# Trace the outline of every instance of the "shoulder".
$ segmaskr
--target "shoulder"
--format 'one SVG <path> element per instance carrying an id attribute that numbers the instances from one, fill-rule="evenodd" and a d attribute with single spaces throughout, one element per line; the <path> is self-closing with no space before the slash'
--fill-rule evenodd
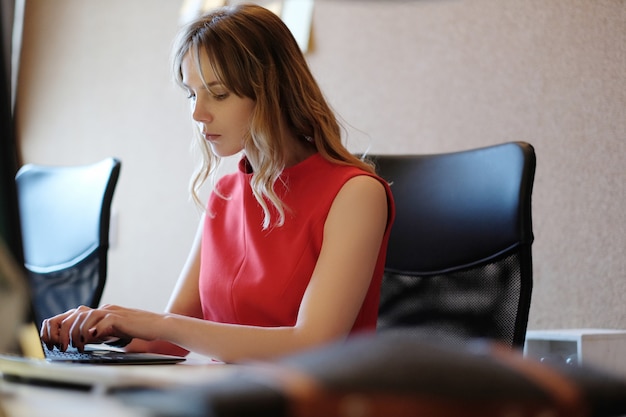
<path id="1" fill-rule="evenodd" d="M 324 181 L 344 186 L 349 182 L 355 180 L 356 185 L 349 186 L 362 187 L 368 183 L 370 187 L 379 188 L 375 186 L 379 184 L 386 188 L 387 183 L 375 174 L 367 171 L 358 166 L 330 161 L 318 154 L 316 158 L 310 158 L 313 161 L 312 166 L 316 172 L 314 176 L 324 178 Z"/>
<path id="2" fill-rule="evenodd" d="M 339 164 L 328 161 L 320 157 L 317 162 L 323 166 L 324 173 L 319 175 L 318 179 L 325 184 L 329 192 L 334 193 L 334 198 L 333 206 L 341 206 L 345 208 L 361 209 L 365 206 L 376 204 L 380 207 L 386 207 L 391 220 L 395 214 L 395 207 L 391 190 L 387 181 L 375 174 L 356 166 Z"/>
<path id="3" fill-rule="evenodd" d="M 347 179 L 337 194 L 337 199 L 341 199 L 357 206 L 373 204 L 380 204 L 389 205 L 390 195 L 387 184 L 381 179 L 375 176 L 365 173 L 361 173 Z"/>
<path id="4" fill-rule="evenodd" d="M 386 183 L 381 179 L 372 175 L 364 173 L 360 173 L 353 176 L 349 177 L 342 187 L 341 192 L 352 194 L 356 196 L 360 196 L 363 198 L 374 198 L 378 199 L 387 197 Z"/>
<path id="5" fill-rule="evenodd" d="M 392 196 L 389 188 L 386 182 L 380 178 L 371 174 L 363 173 L 363 174 L 352 177 L 346 181 L 337 194 L 331 209 L 331 213 L 347 219 L 347 217 L 359 217 L 360 215 L 371 216 L 379 216 L 386 219 L 387 226 L 391 224 L 395 215 L 395 209 Z"/>

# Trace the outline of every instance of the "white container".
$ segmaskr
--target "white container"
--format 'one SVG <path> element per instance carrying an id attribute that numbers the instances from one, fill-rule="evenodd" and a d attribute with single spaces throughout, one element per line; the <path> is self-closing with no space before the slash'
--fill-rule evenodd
<path id="1" fill-rule="evenodd" d="M 559 329 L 557 330 L 531 330 L 527 332 L 524 352 L 526 356 L 544 361 L 561 362 L 576 365 L 586 365 L 626 377 L 626 330 L 600 329 Z"/>

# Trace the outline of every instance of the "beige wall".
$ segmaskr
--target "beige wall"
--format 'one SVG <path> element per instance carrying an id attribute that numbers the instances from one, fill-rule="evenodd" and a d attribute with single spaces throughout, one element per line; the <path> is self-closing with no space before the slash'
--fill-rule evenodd
<path id="1" fill-rule="evenodd" d="M 398 1 L 316 0 L 310 65 L 332 104 L 347 122 L 351 149 L 385 153 L 427 153 L 458 150 L 521 139 L 535 145 L 538 161 L 533 204 L 536 241 L 534 245 L 535 283 L 529 328 L 568 327 L 603 327 L 626 328 L 626 194 L 624 190 L 626 145 L 626 4 L 624 0 L 482 0 Z M 195 161 L 189 150 L 191 131 L 184 95 L 169 81 L 168 56 L 182 1 L 164 0 L 28 0 L 19 99 L 19 132 L 26 161 L 46 163 L 87 163 L 113 154 L 124 161 L 113 207 L 120 227 L 110 258 L 110 276 L 103 301 L 159 310 L 164 307 L 193 236 L 198 213 L 187 197 L 187 182 Z"/>

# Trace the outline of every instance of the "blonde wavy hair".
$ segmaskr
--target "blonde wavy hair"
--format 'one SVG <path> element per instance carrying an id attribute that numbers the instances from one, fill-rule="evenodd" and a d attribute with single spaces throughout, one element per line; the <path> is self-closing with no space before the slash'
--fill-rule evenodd
<path id="1" fill-rule="evenodd" d="M 267 229 L 275 220 L 275 226 L 283 225 L 285 220 L 285 207 L 273 188 L 286 164 L 285 141 L 303 138 L 309 139 L 322 157 L 333 163 L 356 166 L 368 172 L 375 172 L 372 166 L 349 152 L 342 142 L 340 125 L 317 84 L 296 41 L 287 27 L 279 17 L 269 10 L 255 4 L 240 4 L 217 9 L 199 18 L 182 28 L 174 43 L 172 59 L 173 73 L 176 82 L 183 88 L 181 67 L 184 57 L 190 52 L 199 67 L 199 53 L 206 53 L 217 77 L 231 92 L 241 97 L 247 97 L 255 101 L 250 130 L 243 140 L 243 148 L 247 159 L 253 171 L 250 182 L 253 193 L 264 211 L 263 227 Z M 219 160 L 199 134 L 197 142 L 202 154 L 202 162 L 192 178 L 191 191 L 194 200 L 202 205 L 198 196 L 199 189 L 207 179 L 214 176 Z M 294 135 L 285 135 L 280 128 L 285 125 Z M 278 219 L 271 219 L 271 205 L 277 211 Z"/>

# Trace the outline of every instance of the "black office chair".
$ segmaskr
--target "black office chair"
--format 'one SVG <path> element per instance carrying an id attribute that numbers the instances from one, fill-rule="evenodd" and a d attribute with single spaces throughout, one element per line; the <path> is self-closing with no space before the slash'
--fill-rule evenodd
<path id="1" fill-rule="evenodd" d="M 30 164 L 23 166 L 16 175 L 19 209 L 21 221 L 25 264 L 29 277 L 34 319 L 37 325 L 44 319 L 81 305 L 98 307 L 106 281 L 109 240 L 110 209 L 121 166 L 120 160 L 108 158 L 94 164 L 79 166 L 45 166 Z"/>
<path id="2" fill-rule="evenodd" d="M 531 216 L 531 197 L 536 161 L 533 147 L 526 143 L 516 142 L 453 153 L 426 155 L 383 155 L 371 156 L 381 176 L 390 182 L 396 205 L 396 219 L 391 232 L 381 296 L 378 327 L 381 332 L 391 330 L 424 334 L 461 344 L 476 338 L 495 340 L 519 349 L 524 343 L 531 298 L 532 282 L 531 246 L 533 239 Z"/>

